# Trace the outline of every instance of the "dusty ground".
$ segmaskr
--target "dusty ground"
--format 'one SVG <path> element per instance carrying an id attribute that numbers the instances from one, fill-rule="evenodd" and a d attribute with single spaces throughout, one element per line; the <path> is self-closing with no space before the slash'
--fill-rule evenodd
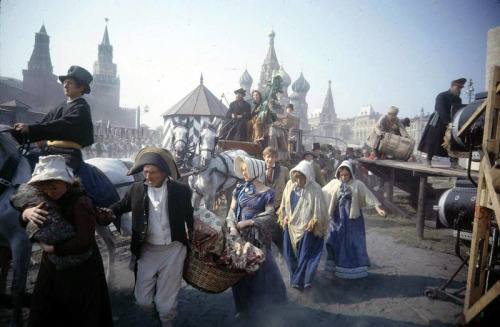
<path id="1" fill-rule="evenodd" d="M 417 237 L 415 228 L 416 220 L 393 217 L 383 218 L 375 216 L 373 211 L 365 211 L 367 230 L 367 241 L 371 264 L 368 278 L 355 281 L 347 281 L 336 279 L 324 270 L 324 261 L 321 262 L 311 294 L 305 295 L 287 287 L 289 303 L 282 307 L 263 308 L 264 321 L 255 320 L 250 323 L 268 326 L 418 326 L 452 326 L 459 322 L 462 307 L 449 301 L 427 299 L 424 295 L 425 287 L 441 285 L 461 263 L 453 254 L 454 241 L 451 231 L 425 228 L 425 240 L 421 241 Z M 234 320 L 234 307 L 231 290 L 215 295 L 203 293 L 186 285 L 181 291 L 179 297 L 178 317 L 175 322 L 175 326 L 237 326 L 242 324 Z M 156 326 L 155 322 L 141 313 L 134 304 L 132 292 L 133 284 L 133 273 L 127 269 L 129 256 L 128 245 L 128 237 L 118 236 L 118 250 L 117 263 L 119 275 L 111 291 L 111 296 L 115 326 Z M 414 209 L 409 206 L 409 199 L 403 194 L 396 193 L 399 205 L 414 216 Z M 28 288 L 32 289 L 36 277 L 37 265 L 32 266 L 28 280 Z M 9 310 L 3 310 L 0 314 L 0 326 L 7 326 Z M 453 286 L 457 288 L 463 285 L 466 277 L 466 271 L 462 271 Z M 289 280 L 288 272 L 284 264 L 280 264 L 280 269 L 287 285 Z M 34 257 L 35 261 L 40 255 L 35 253 Z"/>

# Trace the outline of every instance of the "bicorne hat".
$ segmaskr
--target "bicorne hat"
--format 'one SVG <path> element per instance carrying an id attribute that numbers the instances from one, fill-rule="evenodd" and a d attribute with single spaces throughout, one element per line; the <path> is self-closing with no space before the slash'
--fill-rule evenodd
<path id="1" fill-rule="evenodd" d="M 160 148 L 150 147 L 152 148 L 144 148 L 138 153 L 133 166 L 132 166 L 126 175 L 131 175 L 135 174 L 140 173 L 145 165 L 153 165 L 158 167 L 166 173 L 170 177 L 175 180 L 179 180 L 181 177 L 174 159 L 172 155 L 168 150 Z"/>
<path id="2" fill-rule="evenodd" d="M 90 93 L 91 89 L 90 88 L 90 83 L 92 82 L 93 78 L 91 74 L 85 69 L 79 66 L 74 65 L 69 68 L 67 75 L 59 76 L 60 83 L 64 83 L 64 79 L 71 78 L 76 80 L 80 83 L 85 85 L 84 93 L 86 94 Z"/>

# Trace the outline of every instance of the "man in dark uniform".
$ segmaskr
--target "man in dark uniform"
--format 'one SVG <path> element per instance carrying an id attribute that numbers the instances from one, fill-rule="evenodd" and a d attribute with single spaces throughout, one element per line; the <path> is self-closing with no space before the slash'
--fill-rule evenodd
<path id="1" fill-rule="evenodd" d="M 436 97 L 435 112 L 431 115 L 423 133 L 422 138 L 419 143 L 418 150 L 427 154 L 426 166 L 430 167 L 434 155 L 442 157 L 448 157 L 448 153 L 442 146 L 444 136 L 446 132 L 447 125 L 451 122 L 453 115 L 460 107 L 462 103 L 460 96 L 461 89 L 463 88 L 467 80 L 464 77 L 456 80 L 452 81 L 450 89 L 441 93 Z M 458 168 L 458 158 L 450 158 L 451 168 Z"/>
<path id="2" fill-rule="evenodd" d="M 44 117 L 40 123 L 31 124 L 21 123 L 16 123 L 14 127 L 16 131 L 26 135 L 30 142 L 34 142 L 47 140 L 47 145 L 43 152 L 43 155 L 62 155 L 65 159 L 68 166 L 76 173 L 82 162 L 82 156 L 81 149 L 94 144 L 93 127 L 90 108 L 83 95 L 90 93 L 90 84 L 93 79 L 91 74 L 83 68 L 78 66 L 71 66 L 66 76 L 58 76 L 61 82 L 68 100 L 52 110 Z"/>
<path id="3" fill-rule="evenodd" d="M 247 130 L 248 121 L 250 120 L 251 116 L 251 107 L 249 103 L 244 100 L 246 93 L 244 89 L 241 88 L 233 92 L 236 94 L 236 100 L 230 103 L 226 116 L 228 118 L 232 120 L 226 125 L 224 129 L 221 133 L 220 138 L 223 139 L 239 141 L 248 141 Z"/>

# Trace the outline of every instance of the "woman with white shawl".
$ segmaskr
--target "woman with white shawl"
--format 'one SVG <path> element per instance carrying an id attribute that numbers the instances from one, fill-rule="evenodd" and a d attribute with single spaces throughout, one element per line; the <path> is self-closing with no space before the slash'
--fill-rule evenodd
<path id="1" fill-rule="evenodd" d="M 328 213 L 331 218 L 330 223 L 331 230 L 328 237 L 326 245 L 327 251 L 327 259 L 325 269 L 331 272 L 335 272 L 335 276 L 346 279 L 355 279 L 367 277 L 367 269 L 369 262 L 366 246 L 365 227 L 363 214 L 361 208 L 373 205 L 380 216 L 385 217 L 386 215 L 385 211 L 380 208 L 381 204 L 365 185 L 364 183 L 354 178 L 352 164 L 348 161 L 343 161 L 338 168 L 335 175 L 337 178 L 328 183 L 323 189 L 328 205 Z"/>
<path id="2" fill-rule="evenodd" d="M 291 286 L 300 290 L 309 289 L 317 269 L 323 249 L 323 240 L 325 235 L 328 220 L 326 202 L 320 185 L 315 180 L 313 163 L 304 160 L 291 170 L 290 177 L 283 194 L 281 207 L 280 220 L 284 230 L 283 252 L 290 274 Z"/>

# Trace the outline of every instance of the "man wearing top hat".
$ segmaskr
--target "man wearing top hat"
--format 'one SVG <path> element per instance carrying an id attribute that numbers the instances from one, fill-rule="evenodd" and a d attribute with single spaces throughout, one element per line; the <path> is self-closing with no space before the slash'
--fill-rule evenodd
<path id="1" fill-rule="evenodd" d="M 192 192 L 188 186 L 178 181 L 180 174 L 172 155 L 168 150 L 157 148 L 144 148 L 138 153 L 134 165 L 126 175 L 132 175 L 143 171 L 146 181 L 134 183 L 128 190 L 123 199 L 114 204 L 107 210 L 100 213 L 99 220 L 109 220 L 124 213 L 132 212 L 132 235 L 130 249 L 136 257 L 135 275 L 136 279 L 134 293 L 137 304 L 148 313 L 154 316 L 158 316 L 163 326 L 173 326 L 173 320 L 177 314 L 177 297 L 181 284 L 184 261 L 186 257 L 188 242 L 192 242 L 193 228 L 193 208 L 191 202 Z"/>
<path id="2" fill-rule="evenodd" d="M 251 117 L 251 107 L 249 103 L 244 100 L 246 93 L 244 89 L 241 88 L 233 92 L 237 95 L 235 101 L 231 102 L 228 110 L 226 114 L 227 118 L 231 119 L 224 128 L 221 132 L 219 137 L 223 139 L 239 141 L 248 141 L 247 130 L 247 124 Z"/>
<path id="3" fill-rule="evenodd" d="M 428 154 L 427 155 L 426 166 L 431 167 L 432 159 L 434 155 L 442 157 L 449 157 L 448 153 L 442 146 L 443 141 L 448 124 L 452 121 L 454 113 L 461 107 L 462 101 L 460 97 L 461 90 L 464 86 L 466 82 L 466 78 L 461 78 L 451 82 L 451 86 L 450 89 L 439 94 L 436 98 L 434 113 L 429 117 L 429 121 L 425 128 L 417 150 Z M 459 168 L 457 158 L 450 158 L 451 168 Z"/>
<path id="4" fill-rule="evenodd" d="M 94 144 L 93 127 L 90 108 L 83 95 L 90 93 L 90 84 L 93 79 L 91 74 L 82 67 L 74 65 L 69 68 L 67 75 L 58 77 L 63 86 L 65 94 L 69 99 L 47 113 L 40 123 L 29 124 L 23 123 L 17 123 L 13 125 L 17 132 L 23 134 L 28 138 L 29 142 L 47 141 L 47 145 L 44 151 L 43 155 L 62 155 L 65 159 L 67 164 L 76 174 L 82 162 L 82 156 L 81 149 Z M 13 135 L 19 139 L 18 135 Z"/>

